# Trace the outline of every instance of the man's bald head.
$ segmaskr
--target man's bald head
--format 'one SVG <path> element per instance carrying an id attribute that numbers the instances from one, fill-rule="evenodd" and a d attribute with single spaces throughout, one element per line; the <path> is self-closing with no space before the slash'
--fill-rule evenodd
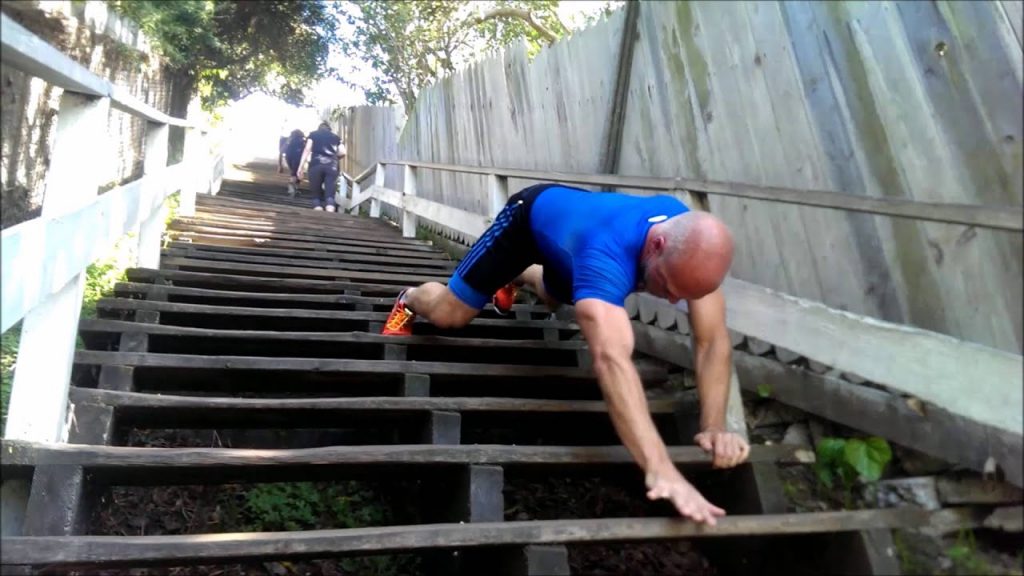
<path id="1" fill-rule="evenodd" d="M 728 272 L 733 257 L 733 241 L 731 233 L 722 221 L 706 212 L 692 211 L 671 218 L 652 227 L 648 233 L 642 256 L 646 289 L 653 294 L 673 301 L 698 299 L 712 292 L 719 287 Z"/>

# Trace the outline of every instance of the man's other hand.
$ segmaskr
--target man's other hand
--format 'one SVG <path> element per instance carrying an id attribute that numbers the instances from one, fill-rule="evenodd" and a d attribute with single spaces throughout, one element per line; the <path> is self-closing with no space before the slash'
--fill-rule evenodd
<path id="1" fill-rule="evenodd" d="M 650 500 L 666 499 L 670 501 L 681 515 L 700 523 L 705 523 L 712 526 L 716 525 L 716 518 L 726 514 L 724 510 L 710 503 L 672 466 L 658 471 L 653 471 L 646 474 L 647 496 Z"/>
<path id="2" fill-rule="evenodd" d="M 714 468 L 729 468 L 739 465 L 747 459 L 750 449 L 748 444 L 740 435 L 731 432 L 717 431 L 706 431 L 697 434 L 694 438 L 694 442 L 698 444 L 701 448 L 712 455 Z"/>

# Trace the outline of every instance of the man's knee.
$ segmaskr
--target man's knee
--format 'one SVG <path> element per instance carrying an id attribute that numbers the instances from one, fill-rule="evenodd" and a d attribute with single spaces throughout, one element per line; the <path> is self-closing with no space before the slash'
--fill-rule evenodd
<path id="1" fill-rule="evenodd" d="M 475 318 L 479 311 L 463 302 L 446 286 L 442 295 L 438 313 L 431 318 L 431 322 L 439 328 L 448 329 L 460 328 L 467 325 Z"/>

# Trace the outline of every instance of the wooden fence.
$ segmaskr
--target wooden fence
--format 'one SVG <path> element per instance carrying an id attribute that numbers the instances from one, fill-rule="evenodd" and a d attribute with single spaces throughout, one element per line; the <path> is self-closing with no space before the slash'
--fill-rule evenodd
<path id="1" fill-rule="evenodd" d="M 621 141 L 617 148 L 618 173 L 783 188 L 811 197 L 818 190 L 837 190 L 855 200 L 900 200 L 984 205 L 1018 219 L 1024 193 L 1022 170 L 1022 95 L 1021 1 L 1000 0 L 985 2 L 641 2 L 622 116 Z M 1013 352 L 1022 351 L 1022 234 L 981 228 L 966 222 L 953 224 L 882 217 L 866 213 L 786 206 L 755 197 L 710 195 L 705 206 L 732 226 L 739 243 L 733 272 L 738 278 L 843 310 L 931 330 Z M 625 10 L 610 19 L 541 51 L 532 61 L 518 45 L 423 89 L 400 137 L 396 159 L 422 162 L 600 174 L 612 124 Z M 487 178 L 471 173 L 440 172 L 421 175 L 417 195 L 474 213 L 488 213 Z M 703 205 L 704 198 L 683 197 L 691 205 Z M 533 182 L 513 178 L 513 190 Z"/>

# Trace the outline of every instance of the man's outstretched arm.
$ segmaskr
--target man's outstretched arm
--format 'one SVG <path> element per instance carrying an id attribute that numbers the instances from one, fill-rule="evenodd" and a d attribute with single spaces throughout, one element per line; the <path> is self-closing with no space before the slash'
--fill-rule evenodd
<path id="1" fill-rule="evenodd" d="M 731 371 L 731 344 L 726 326 L 725 299 L 720 289 L 697 300 L 688 301 L 693 339 L 693 353 L 701 410 L 700 432 L 693 440 L 713 456 L 714 466 L 718 468 L 733 467 L 745 461 L 749 453 L 749 445 L 740 435 L 728 432 L 726 426 L 726 417 Z"/>
<path id="2" fill-rule="evenodd" d="M 715 524 L 715 518 L 726 514 L 723 510 L 706 501 L 694 487 L 684 479 L 669 457 L 667 449 L 652 420 L 640 378 L 632 362 L 634 341 L 632 329 L 627 313 L 623 308 L 597 299 L 582 299 L 575 304 L 577 320 L 588 343 L 593 359 L 593 365 L 614 426 L 621 440 L 645 473 L 649 499 L 669 499 L 680 513 L 697 521 Z"/>

